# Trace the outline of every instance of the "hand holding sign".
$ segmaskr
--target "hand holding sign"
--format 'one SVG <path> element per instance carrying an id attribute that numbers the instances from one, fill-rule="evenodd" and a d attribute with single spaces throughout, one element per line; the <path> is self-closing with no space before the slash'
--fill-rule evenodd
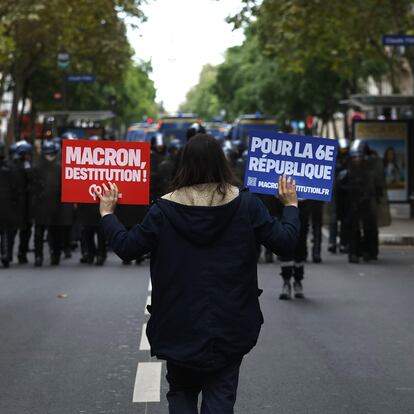
<path id="1" fill-rule="evenodd" d="M 289 206 L 293 206 L 298 207 L 298 199 L 296 191 L 296 184 L 295 180 L 292 180 L 291 177 L 286 178 L 285 176 L 279 176 L 278 184 L 279 192 L 279 198 L 282 203 L 285 207 Z"/>
<path id="2" fill-rule="evenodd" d="M 62 202 L 95 203 L 98 198 L 96 192 L 102 193 L 102 187 L 97 183 L 106 182 L 122 184 L 122 194 L 118 193 L 118 204 L 149 204 L 150 143 L 77 140 L 64 140 L 62 150 Z"/>
<path id="3" fill-rule="evenodd" d="M 118 190 L 117 185 L 109 182 L 109 188 L 104 184 L 102 184 L 103 189 L 103 193 L 96 191 L 95 194 L 100 200 L 99 210 L 102 218 L 106 215 L 114 213 L 117 203 L 118 199 Z"/>
<path id="4" fill-rule="evenodd" d="M 246 165 L 245 184 L 252 192 L 273 195 L 278 191 L 279 185 L 277 181 L 280 176 L 288 176 L 295 180 L 298 196 L 305 199 L 312 199 L 324 201 L 330 201 L 332 197 L 332 190 L 334 177 L 337 147 L 336 141 L 330 139 L 273 132 L 269 131 L 251 131 L 248 158 Z"/>

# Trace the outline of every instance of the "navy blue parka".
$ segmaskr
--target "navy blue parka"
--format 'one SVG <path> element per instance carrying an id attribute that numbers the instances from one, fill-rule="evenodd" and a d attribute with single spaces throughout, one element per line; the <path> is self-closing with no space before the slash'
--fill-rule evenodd
<path id="1" fill-rule="evenodd" d="M 151 347 L 151 354 L 187 367 L 200 370 L 213 370 L 218 369 L 248 353 L 256 343 L 263 320 L 258 298 L 260 294 L 257 278 L 256 245 L 261 243 L 279 255 L 292 254 L 298 239 L 300 225 L 297 207 L 285 207 L 280 220 L 272 217 L 260 199 L 246 191 L 241 191 L 239 195 L 227 204 L 213 207 L 189 206 L 161 198 L 152 205 L 142 223 L 127 231 L 114 214 L 104 215 L 101 225 L 112 248 L 123 260 L 133 260 L 151 251 L 151 268 L 152 296 L 149 311 L 151 316 L 147 326 L 147 334 Z"/>

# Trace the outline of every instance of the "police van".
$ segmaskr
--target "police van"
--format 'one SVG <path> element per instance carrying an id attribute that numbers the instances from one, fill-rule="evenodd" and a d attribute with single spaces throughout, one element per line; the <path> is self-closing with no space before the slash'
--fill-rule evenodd
<path id="1" fill-rule="evenodd" d="M 158 122 L 158 130 L 162 135 L 164 144 L 167 144 L 173 140 L 180 140 L 183 146 L 186 142 L 186 134 L 191 125 L 195 123 L 200 121 L 196 114 L 180 113 L 176 115 L 162 116 Z"/>
<path id="2" fill-rule="evenodd" d="M 273 116 L 265 115 L 259 113 L 254 114 L 249 114 L 241 115 L 234 121 L 232 126 L 227 137 L 231 140 L 233 147 L 237 147 L 241 152 L 247 149 L 249 144 L 249 137 L 251 131 L 278 131 L 279 129 L 277 125 L 276 120 Z"/>

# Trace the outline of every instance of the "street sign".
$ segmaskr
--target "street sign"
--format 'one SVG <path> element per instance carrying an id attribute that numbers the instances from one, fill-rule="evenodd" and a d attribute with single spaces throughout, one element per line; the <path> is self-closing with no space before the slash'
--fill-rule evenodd
<path id="1" fill-rule="evenodd" d="M 384 35 L 383 38 L 383 45 L 386 46 L 413 46 L 414 44 L 414 35 Z"/>
<path id="2" fill-rule="evenodd" d="M 70 61 L 70 56 L 68 52 L 64 50 L 62 50 L 58 53 L 57 58 L 57 64 L 60 69 L 66 69 L 69 67 Z"/>
<path id="3" fill-rule="evenodd" d="M 102 193 L 103 189 L 102 184 L 115 183 L 119 189 L 119 204 L 149 204 L 150 166 L 150 144 L 141 142 L 124 142 L 77 140 L 62 140 L 62 202 L 97 203 L 99 200 L 95 193 Z"/>
<path id="4" fill-rule="evenodd" d="M 70 74 L 66 76 L 66 81 L 69 82 L 87 83 L 91 83 L 95 82 L 96 78 L 96 75 L 90 74 Z"/>

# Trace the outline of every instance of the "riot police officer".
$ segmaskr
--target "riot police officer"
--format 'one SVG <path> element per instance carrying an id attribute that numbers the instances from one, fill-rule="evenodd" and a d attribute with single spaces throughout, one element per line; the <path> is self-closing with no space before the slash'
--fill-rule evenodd
<path id="1" fill-rule="evenodd" d="M 0 141 L 0 242 L 1 262 L 4 267 L 9 267 L 10 259 L 10 236 L 11 232 L 14 228 L 15 204 L 16 193 L 15 182 L 12 169 L 5 159 L 5 148 L 4 143 Z"/>
<path id="2" fill-rule="evenodd" d="M 59 265 L 62 246 L 62 214 L 63 212 L 61 200 L 61 165 L 58 157 L 59 149 L 58 145 L 51 141 L 44 141 L 42 148 L 42 154 L 39 160 L 33 167 L 31 186 L 32 209 L 35 226 L 35 233 L 34 237 L 35 245 L 35 266 L 41 266 L 43 263 L 43 243 L 46 230 L 47 232 L 51 259 L 50 263 L 53 265 Z"/>
<path id="3" fill-rule="evenodd" d="M 348 211 L 349 205 L 348 200 L 348 196 L 345 183 L 348 169 L 350 142 L 348 139 L 342 138 L 338 140 L 338 145 L 339 149 L 336 161 L 335 174 L 335 183 L 333 189 L 333 197 L 332 201 L 329 205 L 330 209 L 329 222 L 329 242 L 328 251 L 332 253 L 336 253 L 338 249 L 337 243 L 338 233 L 339 235 L 339 253 L 348 253 L 349 227 L 349 215 Z M 338 231 L 338 223 L 339 225 L 339 232 Z"/>
<path id="4" fill-rule="evenodd" d="M 239 181 L 241 186 L 242 185 L 244 181 L 245 169 L 246 164 L 244 160 L 240 157 L 238 151 L 234 148 L 229 147 L 225 149 L 224 148 L 224 152 L 232 170 Z"/>
<path id="5" fill-rule="evenodd" d="M 80 226 L 81 246 L 81 254 L 80 263 L 92 264 L 94 263 L 98 266 L 104 265 L 107 255 L 106 242 L 99 226 L 100 218 L 98 207 L 94 204 L 80 203 L 77 206 L 77 222 Z M 88 139 L 94 141 L 98 141 L 100 138 L 94 134 Z"/>
<path id="6" fill-rule="evenodd" d="M 10 164 L 13 169 L 16 179 L 16 187 L 15 185 L 16 199 L 15 212 L 16 224 L 15 228 L 10 232 L 9 241 L 9 261 L 13 260 L 13 249 L 17 233 L 19 237 L 18 253 L 17 254 L 19 264 L 24 264 L 28 263 L 27 255 L 29 248 L 29 243 L 32 232 L 32 223 L 30 213 L 29 182 L 32 170 L 32 162 L 33 146 L 25 140 L 21 140 L 10 146 L 9 152 Z"/>
<path id="7" fill-rule="evenodd" d="M 186 133 L 186 137 L 187 141 L 191 139 L 194 136 L 200 133 L 201 134 L 206 134 L 206 129 L 204 125 L 200 122 L 195 122 L 187 129 Z"/>
<path id="8" fill-rule="evenodd" d="M 120 222 L 124 225 L 126 229 L 130 229 L 137 224 L 141 224 L 148 210 L 148 205 L 130 205 L 118 204 L 116 211 L 116 215 Z M 138 265 L 144 261 L 145 255 L 136 259 L 136 264 Z M 129 265 L 132 263 L 131 261 L 123 260 L 123 265 Z"/>
<path id="9" fill-rule="evenodd" d="M 77 221 L 81 229 L 81 256 L 80 263 L 94 264 L 94 261 L 97 266 L 101 266 L 105 263 L 107 255 L 106 242 L 102 232 L 101 231 L 99 226 L 100 220 L 99 211 L 97 205 L 93 204 L 79 203 L 77 206 Z"/>
<path id="10" fill-rule="evenodd" d="M 308 206 L 309 218 L 311 222 L 312 232 L 312 259 L 313 263 L 321 263 L 322 261 L 321 253 L 322 237 L 322 232 L 323 212 L 324 202 L 317 200 L 307 200 Z"/>
<path id="11" fill-rule="evenodd" d="M 159 195 L 161 196 L 167 194 L 170 190 L 170 185 L 173 175 L 174 167 L 177 161 L 178 154 L 181 147 L 181 142 L 177 139 L 173 139 L 167 146 L 167 156 L 162 160 L 158 166 L 157 176 L 158 184 Z"/>
<path id="12" fill-rule="evenodd" d="M 348 255 L 350 263 L 359 263 L 361 256 L 364 261 L 376 260 L 378 256 L 378 207 L 380 200 L 384 193 L 384 176 L 381 168 L 381 163 L 377 154 L 370 149 L 367 145 L 359 140 L 355 140 L 351 148 L 349 165 L 345 187 L 348 191 L 350 204 L 349 213 L 350 232 L 349 251 Z"/>

